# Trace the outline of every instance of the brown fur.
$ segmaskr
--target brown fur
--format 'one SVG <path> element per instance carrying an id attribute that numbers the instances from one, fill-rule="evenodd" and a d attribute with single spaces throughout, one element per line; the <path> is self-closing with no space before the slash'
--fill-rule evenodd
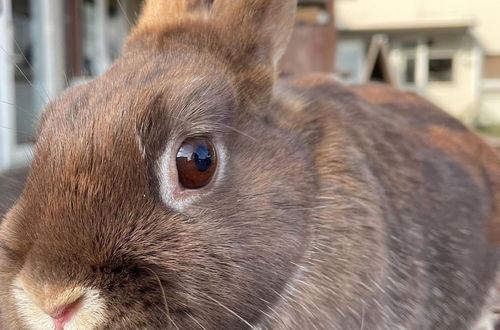
<path id="1" fill-rule="evenodd" d="M 277 62 L 287 42 L 293 20 L 291 0 L 252 0 L 170 1 L 150 0 L 138 25 L 128 41 L 126 51 L 100 79 L 68 91 L 46 109 L 40 124 L 36 153 L 25 191 L 3 221 L 0 233 L 0 322 L 5 329 L 26 328 L 12 292 L 12 282 L 19 277 L 41 305 L 51 305 L 51 293 L 82 286 L 98 289 L 106 303 L 106 318 L 99 329 L 238 329 L 248 327 L 267 329 L 467 329 L 476 323 L 496 273 L 499 251 L 487 238 L 488 228 L 498 229 L 499 160 L 489 147 L 455 120 L 415 96 L 376 85 L 351 90 L 321 75 L 275 82 Z M 160 196 L 159 159 L 169 142 L 176 143 L 200 134 L 221 140 L 228 155 L 221 180 L 197 192 L 197 201 L 181 211 L 167 205 Z"/>

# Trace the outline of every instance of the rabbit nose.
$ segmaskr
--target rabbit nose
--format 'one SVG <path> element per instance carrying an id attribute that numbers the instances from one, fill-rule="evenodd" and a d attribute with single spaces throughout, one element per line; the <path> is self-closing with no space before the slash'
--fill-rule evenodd
<path id="1" fill-rule="evenodd" d="M 87 287 L 71 284 L 62 285 L 61 281 L 42 281 L 38 278 L 34 278 L 26 272 L 18 276 L 13 283 L 12 294 L 20 318 L 24 320 L 28 328 L 62 330 L 66 328 L 79 329 L 86 329 L 101 328 L 105 321 L 106 313 L 106 301 L 101 295 L 100 291 L 91 287 Z"/>
<path id="2" fill-rule="evenodd" d="M 63 288 L 45 283 L 40 283 L 39 281 L 27 280 L 19 276 L 14 283 L 14 296 L 18 304 L 18 308 L 29 322 L 37 323 L 44 319 L 45 324 L 50 324 L 57 330 L 63 330 L 66 324 L 70 323 L 75 317 L 87 308 L 87 295 L 85 291 L 82 287 L 72 286 Z"/>
<path id="3" fill-rule="evenodd" d="M 55 325 L 56 330 L 63 330 L 66 323 L 71 320 L 73 316 L 79 308 L 82 300 L 81 297 L 71 303 L 55 308 L 54 312 L 48 313 L 53 320 Z"/>

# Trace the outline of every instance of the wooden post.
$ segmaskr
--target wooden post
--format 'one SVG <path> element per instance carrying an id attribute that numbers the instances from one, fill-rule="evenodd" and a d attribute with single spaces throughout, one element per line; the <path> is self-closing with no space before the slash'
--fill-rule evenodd
<path id="1" fill-rule="evenodd" d="M 82 23 L 82 5 L 81 0 L 66 0 L 66 11 L 68 18 L 67 24 L 66 45 L 66 51 L 67 57 L 66 70 L 68 78 L 69 79 L 83 75 L 83 66 Z"/>
<path id="2" fill-rule="evenodd" d="M 280 64 L 282 75 L 306 74 L 312 72 L 318 72 L 333 73 L 335 60 L 334 58 L 336 33 L 334 17 L 334 4 L 333 0 L 312 1 L 310 0 L 300 0 L 298 9 L 296 25 L 288 48 Z"/>

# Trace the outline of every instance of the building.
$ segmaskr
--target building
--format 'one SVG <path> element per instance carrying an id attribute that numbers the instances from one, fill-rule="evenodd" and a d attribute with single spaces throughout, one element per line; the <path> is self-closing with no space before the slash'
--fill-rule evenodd
<path id="1" fill-rule="evenodd" d="M 420 0 L 337 0 L 336 5 L 336 18 L 339 35 L 336 66 L 339 77 L 350 84 L 362 83 L 368 80 L 383 80 L 405 90 L 417 92 L 435 103 L 454 116 L 471 126 L 500 126 L 500 39 L 498 35 L 500 24 L 498 17 L 500 10 L 500 0 L 448 0 L 442 1 Z"/>

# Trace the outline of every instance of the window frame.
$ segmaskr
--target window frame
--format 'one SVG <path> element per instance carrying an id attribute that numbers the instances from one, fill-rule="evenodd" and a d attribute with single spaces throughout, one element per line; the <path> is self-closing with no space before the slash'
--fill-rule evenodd
<path id="1" fill-rule="evenodd" d="M 428 79 L 427 84 L 449 84 L 454 82 L 455 74 L 455 51 L 451 50 L 440 50 L 430 49 L 428 59 Z M 451 65 L 450 80 L 435 80 L 431 79 L 431 68 L 430 64 L 432 60 L 451 60 Z"/>

